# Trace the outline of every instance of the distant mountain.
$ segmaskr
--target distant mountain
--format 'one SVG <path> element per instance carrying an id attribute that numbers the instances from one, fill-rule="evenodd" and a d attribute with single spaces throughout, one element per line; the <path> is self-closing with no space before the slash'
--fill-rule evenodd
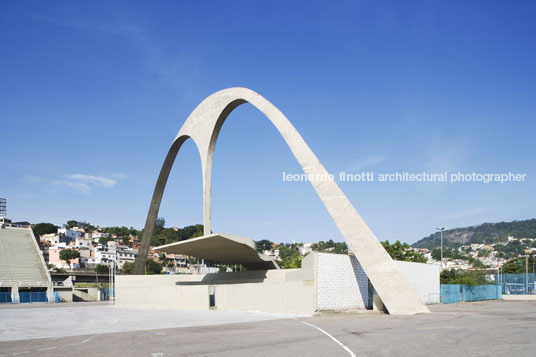
<path id="1" fill-rule="evenodd" d="M 507 241 L 507 236 L 512 236 L 518 238 L 536 238 L 536 219 L 531 219 L 527 220 L 495 223 L 486 223 L 474 226 L 445 230 L 443 233 L 444 247 L 451 247 L 470 244 L 481 244 L 479 243 L 489 244 Z M 412 245 L 415 248 L 425 248 L 432 249 L 440 246 L 440 233 L 439 231 L 427 237 L 423 238 Z"/>

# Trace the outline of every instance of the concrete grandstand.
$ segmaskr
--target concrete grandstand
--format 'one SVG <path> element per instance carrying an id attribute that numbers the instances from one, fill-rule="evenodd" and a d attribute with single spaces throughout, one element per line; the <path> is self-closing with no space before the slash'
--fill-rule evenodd
<path id="1" fill-rule="evenodd" d="M 36 241 L 31 228 L 17 226 L 3 221 L 0 225 L 0 291 L 3 296 L 2 302 L 8 302 L 17 303 L 22 302 L 49 301 L 54 302 L 54 295 L 52 285 L 51 278 L 41 252 Z"/>

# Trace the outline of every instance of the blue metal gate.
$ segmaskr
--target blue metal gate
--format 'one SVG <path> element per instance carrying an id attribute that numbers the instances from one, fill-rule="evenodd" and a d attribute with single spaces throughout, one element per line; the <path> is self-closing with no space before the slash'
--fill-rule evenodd
<path id="1" fill-rule="evenodd" d="M 19 299 L 20 303 L 25 303 L 44 302 L 48 302 L 47 295 L 46 297 L 46 292 L 19 292 Z"/>

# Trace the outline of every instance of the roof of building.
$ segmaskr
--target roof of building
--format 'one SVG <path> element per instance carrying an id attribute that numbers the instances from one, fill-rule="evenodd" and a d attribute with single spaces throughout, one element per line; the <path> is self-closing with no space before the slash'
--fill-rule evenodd
<path id="1" fill-rule="evenodd" d="M 270 257 L 256 251 L 255 243 L 251 239 L 228 234 L 218 233 L 213 234 L 156 247 L 153 249 L 162 252 L 177 254 L 183 254 L 220 263 L 229 264 L 242 264 L 246 269 L 251 270 L 279 269 L 277 263 Z"/>

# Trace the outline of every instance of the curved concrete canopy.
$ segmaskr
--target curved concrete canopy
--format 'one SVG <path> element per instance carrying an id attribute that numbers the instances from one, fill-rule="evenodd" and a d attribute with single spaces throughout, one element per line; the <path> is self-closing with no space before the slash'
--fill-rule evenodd
<path id="1" fill-rule="evenodd" d="M 260 270 L 279 269 L 277 263 L 270 257 L 257 252 L 255 244 L 251 239 L 228 234 L 217 233 L 205 236 L 194 238 L 156 247 L 154 249 L 162 252 L 176 254 L 182 254 L 226 264 L 242 264 L 247 270 Z"/>
<path id="2" fill-rule="evenodd" d="M 271 122 L 283 137 L 305 173 L 313 178 L 327 177 L 328 173 L 291 123 L 273 104 L 257 93 L 246 88 L 230 88 L 212 94 L 197 106 L 180 129 L 167 155 L 156 184 L 146 222 L 139 252 L 135 265 L 135 274 L 142 274 L 162 197 L 171 168 L 181 146 L 189 137 L 194 141 L 199 151 L 202 165 L 204 220 L 204 235 L 211 235 L 211 177 L 213 154 L 220 130 L 226 118 L 236 107 L 247 102 L 259 109 Z M 415 314 L 429 311 L 420 301 L 415 292 L 404 278 L 389 255 L 335 182 L 328 180 L 310 180 L 311 183 L 348 244 L 356 256 L 383 302 L 391 314 Z"/>

